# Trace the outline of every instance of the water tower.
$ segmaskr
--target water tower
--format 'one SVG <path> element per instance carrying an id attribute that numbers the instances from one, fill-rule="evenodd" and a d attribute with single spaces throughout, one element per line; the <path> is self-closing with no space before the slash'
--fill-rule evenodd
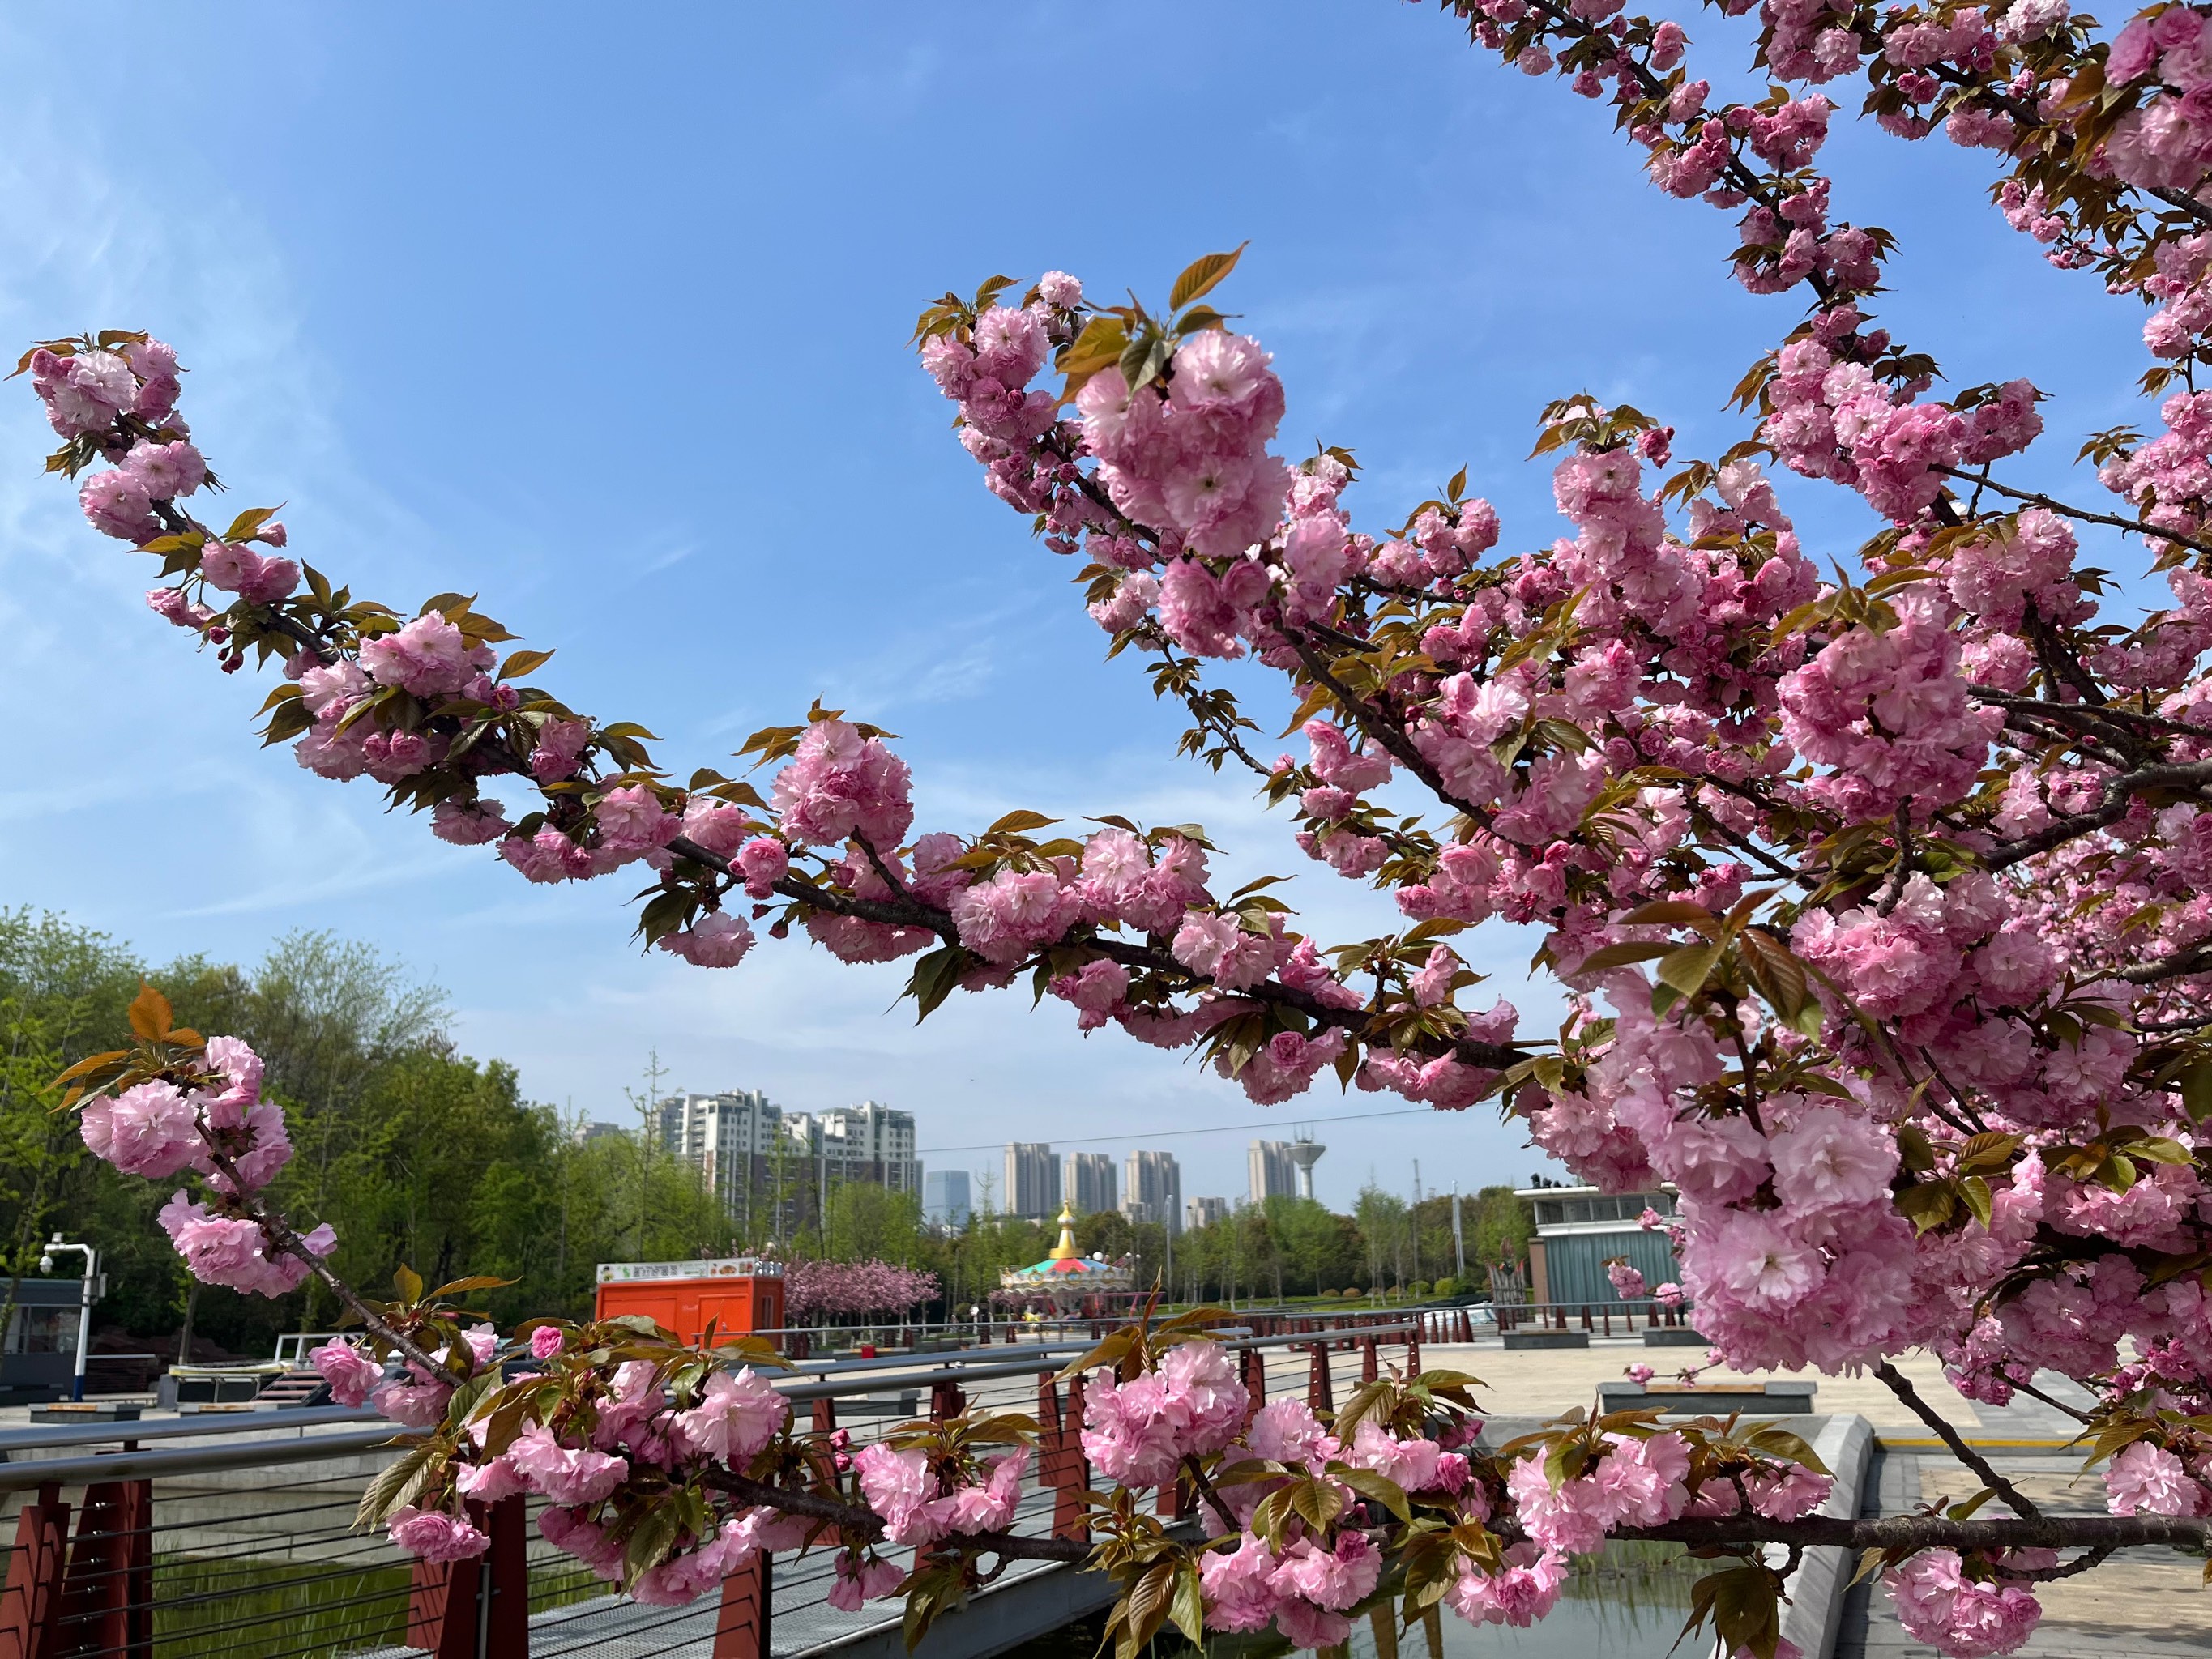
<path id="1" fill-rule="evenodd" d="M 1297 1169 L 1299 1196 L 1307 1200 L 1314 1199 L 1313 1181 L 1313 1167 L 1325 1152 L 1326 1146 L 1314 1142 L 1309 1129 L 1297 1129 L 1287 1152 Z"/>

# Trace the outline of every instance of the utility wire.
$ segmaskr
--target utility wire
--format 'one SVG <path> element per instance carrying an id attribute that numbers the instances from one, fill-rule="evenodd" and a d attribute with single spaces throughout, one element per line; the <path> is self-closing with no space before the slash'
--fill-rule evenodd
<path id="1" fill-rule="evenodd" d="M 1255 1128 L 1285 1127 L 1285 1119 L 1278 1118 L 1240 1124 L 1194 1128 L 1167 1129 L 1088 1137 L 1053 1137 L 1051 1144 L 1072 1146 L 1236 1133 Z M 1433 1115 L 1436 1108 L 1419 1107 L 1401 1110 L 1298 1119 L 1290 1126 L 1293 1127 L 1309 1124 L 1370 1121 L 1406 1115 Z M 915 1157 L 955 1152 L 1000 1150 L 1007 1142 L 995 1142 L 917 1149 Z"/>

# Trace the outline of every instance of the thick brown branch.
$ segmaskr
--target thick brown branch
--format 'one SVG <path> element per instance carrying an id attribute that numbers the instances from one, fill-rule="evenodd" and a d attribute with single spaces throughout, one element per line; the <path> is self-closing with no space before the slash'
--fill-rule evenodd
<path id="1" fill-rule="evenodd" d="M 1990 1552 L 2026 1548 L 2127 1547 L 2142 1545 L 2172 1545 L 2197 1550 L 2212 1542 L 2212 1518 L 2153 1516 L 2045 1515 L 2037 1518 L 1953 1520 L 1940 1515 L 1850 1518 L 1814 1516 L 1794 1522 L 1774 1522 L 1756 1516 L 1680 1520 L 1651 1527 L 1620 1528 L 1610 1536 L 1702 1545 L 1766 1543 L 1846 1548 L 1917 1551 L 1936 1548 Z"/>
<path id="2" fill-rule="evenodd" d="M 890 926 L 925 929 L 957 945 L 959 931 L 947 911 L 912 898 L 892 901 L 861 899 L 814 886 L 794 877 L 787 877 L 774 889 L 778 894 L 816 908 Z M 1212 988 L 1212 981 L 1191 973 L 1167 951 L 1152 945 L 1091 934 L 1079 926 L 1057 942 L 1077 945 L 1125 965 L 1182 978 L 1194 992 Z M 1341 1029 L 1358 1036 L 1367 1028 L 1368 1010 L 1332 1008 L 1310 994 L 1272 980 L 1231 994 L 1257 1002 L 1293 1008 L 1321 1027 Z M 1530 1057 L 1528 1051 L 1514 1046 L 1460 1040 L 1450 1046 L 1449 1053 L 1465 1064 L 1503 1071 Z M 730 861 L 680 835 L 667 844 L 672 852 L 726 874 Z"/>
<path id="3" fill-rule="evenodd" d="M 2121 968 L 2112 969 L 2107 976 L 2137 985 L 2149 985 L 2212 969 L 2212 942 L 2203 942 L 2165 957 L 2156 958 L 2131 968 Z"/>
<path id="4" fill-rule="evenodd" d="M 1998 870 L 2115 823 L 2126 816 L 2136 794 L 2160 788 L 2175 788 L 2198 794 L 2212 781 L 2212 760 L 2191 763 L 2148 765 L 2116 776 L 2106 783 L 2104 801 L 2095 810 L 2057 819 L 2041 830 L 1993 849 L 1984 857 L 1986 868 Z"/>

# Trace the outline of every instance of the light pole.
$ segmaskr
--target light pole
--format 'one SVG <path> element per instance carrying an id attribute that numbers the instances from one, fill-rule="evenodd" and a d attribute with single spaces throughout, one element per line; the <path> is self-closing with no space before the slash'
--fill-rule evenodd
<path id="1" fill-rule="evenodd" d="M 1452 1218 L 1456 1277 L 1463 1282 L 1467 1275 L 1462 1226 L 1461 1194 L 1455 1183 L 1452 1197 Z M 1463 1283 L 1461 1290 L 1464 1294 L 1465 1287 Z"/>
<path id="2" fill-rule="evenodd" d="M 64 1250 L 79 1253 L 83 1258 L 80 1312 L 74 1359 L 70 1400 L 81 1402 L 83 1399 L 89 1336 L 89 1322 L 97 1270 L 97 1251 L 88 1244 L 65 1243 L 58 1231 L 46 1246 L 38 1264 L 42 1273 L 52 1271 L 54 1251 Z"/>

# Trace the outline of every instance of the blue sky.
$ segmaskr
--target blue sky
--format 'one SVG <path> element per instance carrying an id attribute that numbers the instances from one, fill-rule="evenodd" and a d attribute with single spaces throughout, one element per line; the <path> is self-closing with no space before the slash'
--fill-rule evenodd
<path id="1" fill-rule="evenodd" d="M 650 726 L 671 768 L 716 763 L 756 726 L 794 720 L 816 694 L 901 733 L 925 828 L 975 829 L 1011 806 L 1206 823 L 1234 879 L 1304 863 L 1241 785 L 1174 762 L 1175 721 L 1082 614 L 1060 565 L 983 488 L 904 344 L 916 310 L 944 289 L 1055 267 L 1156 297 L 1191 257 L 1252 240 L 1223 301 L 1275 353 L 1290 392 L 1284 444 L 1349 443 L 1368 467 L 1352 502 L 1369 527 L 1391 523 L 1465 462 L 1519 546 L 1557 535 L 1546 471 L 1522 461 L 1543 402 L 1584 388 L 1674 422 L 1684 453 L 1732 441 L 1727 391 L 1797 312 L 1727 282 L 1728 219 L 1652 191 L 1601 109 L 1477 55 L 1433 8 L 1173 3 L 687 8 L 347 6 L 134 9 L 128 59 L 94 58 L 75 10 L 16 7 L 0 18 L 0 47 L 24 70 L 0 117 L 0 338 L 137 325 L 170 339 L 189 367 L 184 407 L 238 507 L 284 501 L 295 551 L 402 609 L 453 587 L 559 659 L 546 676 L 578 708 Z M 491 863 L 258 748 L 246 724 L 265 687 L 220 676 L 138 604 L 151 570 L 89 532 L 38 465 L 50 441 L 21 383 L 0 398 L 0 694 L 15 759 L 0 788 L 0 902 L 57 908 L 162 957 L 187 949 L 250 959 L 285 928 L 322 926 L 373 939 L 451 991 L 467 1049 L 514 1060 L 534 1097 L 611 1117 L 654 1046 L 675 1085 L 760 1087 L 795 1109 L 873 1097 L 917 1112 L 923 1148 L 1244 1123 L 1266 1115 L 1210 1074 L 1013 998 L 958 998 L 921 1030 L 890 1004 L 904 970 L 845 969 L 794 943 L 715 975 L 635 953 L 619 886 L 531 890 Z M 1885 319 L 1964 384 L 2027 374 L 2052 394 L 2047 483 L 2085 431 L 2130 417 L 2140 313 L 2046 266 L 1987 206 L 1988 158 L 1864 132 L 1831 143 L 1838 214 L 1902 238 Z M 1324 1126 L 1320 1194 L 1344 1204 L 1370 1171 L 1388 1187 L 1521 1181 L 1536 1158 L 1486 1109 Z M 1325 939 L 1378 932 L 1391 912 L 1361 889 L 1308 875 L 1292 896 Z M 1243 1190 L 1243 1132 L 1178 1140 L 1188 1194 Z M 1821 556 L 1847 556 L 1868 526 L 1826 495 L 1784 489 Z M 1534 939 L 1504 932 L 1470 948 L 1528 1014 L 1556 1008 L 1522 973 Z M 1717 85 L 1747 60 L 1741 28 L 1701 13 L 1691 25 Z M 1299 1110 L 1328 1116 L 1401 1103 L 1328 1087 Z"/>

